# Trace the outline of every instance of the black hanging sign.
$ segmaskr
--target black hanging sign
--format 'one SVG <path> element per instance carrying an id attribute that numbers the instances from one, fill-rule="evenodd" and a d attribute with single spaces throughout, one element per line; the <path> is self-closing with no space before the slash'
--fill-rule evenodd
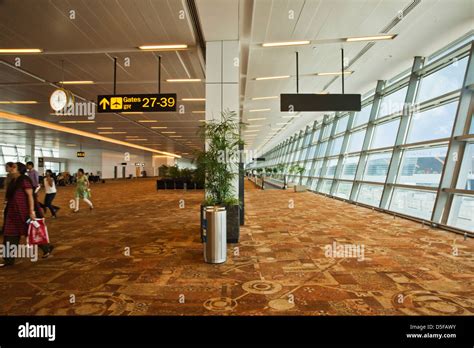
<path id="1" fill-rule="evenodd" d="M 332 111 L 361 111 L 361 94 L 281 94 L 280 99 L 281 112 L 309 112 Z"/>

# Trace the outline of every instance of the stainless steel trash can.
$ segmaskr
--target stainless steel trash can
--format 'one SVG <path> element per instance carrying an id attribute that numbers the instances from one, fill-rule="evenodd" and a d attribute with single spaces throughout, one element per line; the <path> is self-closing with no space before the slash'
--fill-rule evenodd
<path id="1" fill-rule="evenodd" d="M 226 209 L 223 207 L 209 207 L 205 209 L 206 223 L 206 236 L 204 244 L 204 259 L 206 263 L 224 263 L 226 260 L 227 242 L 226 219 Z"/>

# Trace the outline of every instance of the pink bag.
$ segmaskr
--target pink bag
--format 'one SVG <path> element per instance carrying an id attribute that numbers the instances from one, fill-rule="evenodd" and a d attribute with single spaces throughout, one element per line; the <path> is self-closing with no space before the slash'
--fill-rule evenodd
<path id="1" fill-rule="evenodd" d="M 47 227 L 45 223 L 45 218 L 40 218 L 42 219 L 37 219 L 33 221 L 30 221 L 28 228 L 28 232 L 27 243 L 30 245 L 41 245 L 49 243 L 49 237 Z"/>

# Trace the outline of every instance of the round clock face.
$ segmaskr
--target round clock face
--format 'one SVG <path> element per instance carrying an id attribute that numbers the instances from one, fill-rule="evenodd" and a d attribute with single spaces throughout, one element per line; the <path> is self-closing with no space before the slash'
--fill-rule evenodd
<path id="1" fill-rule="evenodd" d="M 51 95 L 50 100 L 50 105 L 53 110 L 58 111 L 62 110 L 63 109 L 67 106 L 68 102 L 68 96 L 65 90 L 60 89 L 56 89 Z"/>

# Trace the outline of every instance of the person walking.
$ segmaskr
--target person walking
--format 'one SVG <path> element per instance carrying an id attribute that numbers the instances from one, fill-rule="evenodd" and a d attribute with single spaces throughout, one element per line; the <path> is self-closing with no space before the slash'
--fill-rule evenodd
<path id="1" fill-rule="evenodd" d="M 55 197 L 57 192 L 55 182 L 52 171 L 48 169 L 45 173 L 44 184 L 45 190 L 45 194 L 44 203 L 43 205 L 45 210 L 49 209 L 51 213 L 53 218 L 57 217 L 56 213 L 59 208 L 59 207 L 53 205 L 52 203 Z"/>
<path id="2" fill-rule="evenodd" d="M 5 194 L 4 204 L 3 217 L 3 223 L 2 227 L 0 231 L 0 234 L 3 234 L 5 219 L 6 221 L 6 212 L 7 200 L 7 196 L 6 194 L 10 183 L 11 183 L 13 175 L 12 172 L 14 167 L 16 167 L 16 164 L 12 162 L 7 162 L 5 165 L 5 170 L 7 174 L 7 175 L 4 182 Z"/>
<path id="3" fill-rule="evenodd" d="M 39 189 L 40 191 L 39 175 L 35 168 L 34 167 L 34 163 L 31 161 L 30 161 L 26 163 L 26 167 L 28 170 L 27 174 L 28 176 L 31 180 L 33 187 L 33 189 L 34 193 L 38 193 Z"/>
<path id="4" fill-rule="evenodd" d="M 37 217 L 41 218 L 42 214 L 41 210 L 37 204 L 33 189 L 33 184 L 31 180 L 26 174 L 26 166 L 18 161 L 11 171 L 12 179 L 7 190 L 7 204 L 4 225 L 4 239 L 3 237 L 4 250 L 10 250 L 13 245 L 18 246 L 22 236 L 27 236 L 28 232 L 28 226 L 27 221 L 29 219 L 34 221 Z M 39 245 L 43 252 L 43 258 L 49 257 L 54 247 L 49 244 Z M 16 258 L 6 257 L 0 267 L 11 266 L 14 264 Z"/>
<path id="5" fill-rule="evenodd" d="M 88 204 L 90 210 L 93 210 L 93 205 L 91 201 L 90 200 L 91 195 L 90 194 L 90 185 L 87 177 L 84 173 L 84 171 L 81 167 L 77 172 L 76 187 L 75 205 L 75 209 L 74 212 L 78 212 L 79 210 L 79 203 L 80 199 L 83 199 L 86 204 Z"/>

